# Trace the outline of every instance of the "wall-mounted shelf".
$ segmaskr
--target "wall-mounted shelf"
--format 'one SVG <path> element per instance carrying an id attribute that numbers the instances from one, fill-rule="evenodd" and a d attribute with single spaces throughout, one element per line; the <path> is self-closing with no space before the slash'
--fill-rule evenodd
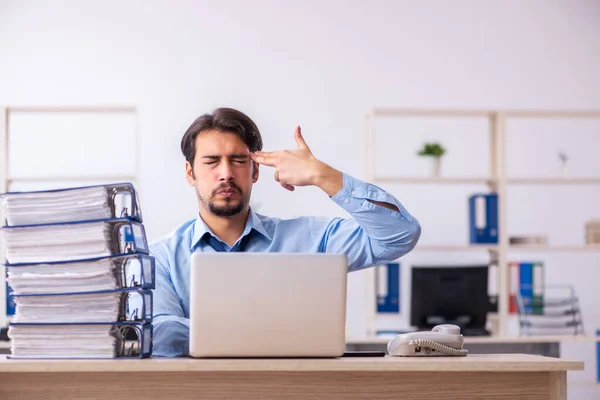
<path id="1" fill-rule="evenodd" d="M 401 183 L 432 184 L 492 184 L 498 180 L 494 178 L 478 177 L 377 177 L 372 180 L 381 183 Z"/>
<path id="2" fill-rule="evenodd" d="M 452 251 L 458 251 L 456 252 L 465 251 L 498 251 L 498 245 L 434 245 L 421 245 L 417 244 L 413 251 L 421 251 L 423 252 L 428 251 L 432 252 L 439 251 L 443 252 Z"/>
<path id="3" fill-rule="evenodd" d="M 590 252 L 600 252 L 600 245 L 583 245 L 579 246 L 575 245 L 510 245 L 508 248 L 509 251 L 516 251 L 539 252 L 583 252 L 581 253 Z"/>
<path id="4" fill-rule="evenodd" d="M 390 117 L 390 116 L 431 117 L 493 117 L 501 114 L 506 117 L 527 118 L 599 118 L 600 112 L 596 110 L 522 110 L 500 109 L 430 109 L 383 107 L 376 107 L 371 109 L 369 114 L 375 116 L 383 116 Z"/>
<path id="5" fill-rule="evenodd" d="M 508 178 L 507 181 L 510 184 L 530 184 L 534 185 L 537 184 L 544 185 L 569 184 L 573 185 L 600 184 L 600 177 L 588 177 L 550 178 L 545 178 L 541 177 L 537 178 L 533 177 L 525 177 L 521 178 Z"/>
<path id="6" fill-rule="evenodd" d="M 575 245 L 554 245 L 550 246 L 546 245 L 509 245 L 507 249 L 509 251 L 538 252 L 561 253 L 589 253 L 600 252 L 600 245 L 583 245 L 579 246 Z M 466 245 L 418 245 L 412 251 L 432 251 L 430 252 L 439 251 L 499 251 L 501 246 L 495 245 L 478 244 Z"/>

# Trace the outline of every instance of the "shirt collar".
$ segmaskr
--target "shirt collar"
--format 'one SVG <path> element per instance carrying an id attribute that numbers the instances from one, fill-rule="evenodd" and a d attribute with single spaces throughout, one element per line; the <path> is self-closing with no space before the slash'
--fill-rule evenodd
<path id="1" fill-rule="evenodd" d="M 260 218 L 251 208 L 245 227 L 241 237 L 247 236 L 253 229 L 267 238 L 267 239 L 272 240 L 271 236 L 264 227 Z M 203 237 L 207 233 L 216 238 L 216 236 L 204 222 L 199 213 L 198 214 L 194 226 L 192 240 L 190 246 L 190 250 L 193 251 Z"/>

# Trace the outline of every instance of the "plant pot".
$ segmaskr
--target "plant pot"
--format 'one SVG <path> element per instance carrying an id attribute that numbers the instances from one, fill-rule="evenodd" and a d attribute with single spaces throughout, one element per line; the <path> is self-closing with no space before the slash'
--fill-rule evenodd
<path id="1" fill-rule="evenodd" d="M 431 176 L 435 177 L 439 177 L 441 172 L 441 158 L 439 157 L 429 157 L 430 159 L 430 170 Z"/>

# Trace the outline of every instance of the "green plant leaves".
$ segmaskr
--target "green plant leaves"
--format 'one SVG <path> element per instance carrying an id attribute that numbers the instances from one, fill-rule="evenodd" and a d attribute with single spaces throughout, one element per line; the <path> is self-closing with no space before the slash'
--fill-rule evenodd
<path id="1" fill-rule="evenodd" d="M 440 157 L 446 153 L 446 151 L 441 144 L 433 142 L 434 143 L 425 143 L 424 147 L 418 152 L 419 157 L 420 156 L 427 156 Z"/>

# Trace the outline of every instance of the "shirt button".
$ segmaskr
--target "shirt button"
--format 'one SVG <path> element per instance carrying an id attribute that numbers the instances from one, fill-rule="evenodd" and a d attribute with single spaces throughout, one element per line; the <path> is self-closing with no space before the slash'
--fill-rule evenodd
<path id="1" fill-rule="evenodd" d="M 349 203 L 349 199 L 346 198 L 344 201 L 344 203 L 347 203 L 345 204 Z"/>
<path id="2" fill-rule="evenodd" d="M 350 193 L 354 196 L 356 195 L 356 191 L 354 190 Z"/>

